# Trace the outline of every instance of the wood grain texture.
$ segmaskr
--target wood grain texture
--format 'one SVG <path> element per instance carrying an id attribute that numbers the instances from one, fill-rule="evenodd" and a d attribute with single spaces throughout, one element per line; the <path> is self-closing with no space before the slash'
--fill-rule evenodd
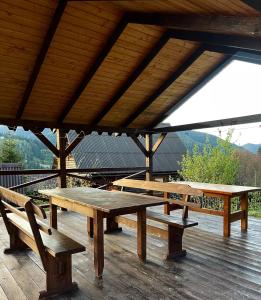
<path id="1" fill-rule="evenodd" d="M 149 206 L 154 206 L 163 204 L 165 201 L 158 197 L 152 197 L 144 195 L 140 195 L 126 192 L 122 192 L 114 191 L 112 192 L 98 189 L 82 187 L 72 188 L 59 189 L 59 188 L 48 190 L 40 190 L 39 192 L 46 195 L 58 199 L 54 201 L 60 200 L 72 204 L 71 208 L 67 206 L 60 205 L 62 206 L 75 211 L 76 206 L 82 207 L 82 213 L 84 213 L 85 208 L 93 210 L 99 210 L 106 213 L 117 214 L 128 211 L 135 211 L 138 209 L 142 209 Z"/>
<path id="2" fill-rule="evenodd" d="M 165 261 L 165 257 L 168 247 L 167 240 L 150 235 L 147 240 L 147 263 L 143 264 L 138 261 L 136 255 L 136 230 L 124 226 L 122 234 L 105 235 L 104 243 L 105 249 L 105 268 L 102 282 L 98 284 L 94 279 L 95 275 L 93 269 L 93 256 L 92 251 L 76 254 L 73 259 L 72 278 L 79 283 L 79 291 L 66 296 L 56 296 L 56 300 L 73 299 L 108 299 L 109 295 L 124 299 L 140 299 L 144 298 L 155 299 L 191 299 L 193 294 L 193 300 L 222 299 L 231 299 L 235 300 L 247 298 L 259 300 L 261 295 L 260 291 L 261 261 L 260 236 L 261 224 L 259 219 L 250 217 L 248 233 L 242 235 L 239 227 L 233 222 L 232 227 L 232 235 L 229 242 L 224 242 L 222 234 L 222 226 L 219 222 L 219 217 L 191 212 L 191 218 L 198 220 L 200 226 L 185 230 L 183 238 L 183 247 L 188 250 L 187 258 L 177 261 Z M 31 252 L 23 252 L 12 255 L 5 255 L 0 250 L 0 285 L 0 295 L 4 294 L 9 299 L 37 299 L 39 289 L 44 289 L 45 278 L 40 266 L 39 258 Z M 59 228 L 78 241 L 83 242 L 87 249 L 91 249 L 93 245 L 92 239 L 83 239 L 86 235 L 86 217 L 70 212 L 59 212 Z M 2 220 L 0 218 L 0 249 L 4 248 L 8 242 L 8 237 Z"/>
<path id="3" fill-rule="evenodd" d="M 49 48 L 45 53 L 41 68 L 35 72 L 34 62 L 41 51 L 44 39 L 56 8 L 57 1 L 16 0 L 12 1 L 4 0 L 0 2 L 0 64 L 0 117 L 14 119 L 21 99 L 25 99 L 27 104 L 22 114 L 23 120 L 57 122 L 62 113 L 77 90 L 84 77 L 91 67 L 125 13 L 151 13 L 181 15 L 190 15 L 201 20 L 200 26 L 213 31 L 220 31 L 224 26 L 219 20 L 220 28 L 216 27 L 218 17 L 243 20 L 260 17 L 260 12 L 239 0 L 225 1 L 202 0 L 166 1 L 161 0 L 145 1 L 69 1 Z M 135 71 L 147 57 L 165 30 L 162 26 L 135 24 L 128 24 L 93 75 L 86 88 L 82 90 L 75 104 L 65 120 L 65 123 L 92 124 L 103 108 L 111 107 L 99 124 L 118 127 L 125 122 L 139 109 L 149 96 L 160 87 L 173 71 L 179 67 L 199 43 L 185 40 L 172 39 L 167 42 L 141 73 Z M 197 81 L 214 68 L 215 64 L 222 58 L 222 54 L 208 53 L 195 63 L 178 81 L 159 97 L 138 117 L 132 125 L 136 128 L 145 128 L 160 118 L 169 107 L 176 104 L 179 98 L 191 89 Z M 248 30 L 253 26 L 249 23 L 241 25 Z M 115 98 L 115 105 L 110 107 L 109 100 Z M 240 21 L 236 24 L 230 24 L 234 32 Z M 202 23 L 202 19 L 209 20 L 208 24 Z M 29 80 L 31 84 L 27 90 Z"/>

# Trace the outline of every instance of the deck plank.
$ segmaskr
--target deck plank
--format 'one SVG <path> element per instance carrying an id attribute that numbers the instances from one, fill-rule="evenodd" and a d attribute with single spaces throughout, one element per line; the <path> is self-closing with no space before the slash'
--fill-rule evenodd
<path id="1" fill-rule="evenodd" d="M 145 265 L 139 261 L 136 254 L 136 231 L 125 227 L 122 233 L 105 235 L 105 264 L 104 275 L 101 281 L 96 280 L 93 265 L 93 240 L 87 237 L 86 226 L 86 218 L 78 214 L 70 212 L 59 212 L 58 219 L 58 225 L 59 229 L 77 241 L 85 244 L 87 251 L 73 255 L 73 279 L 79 283 L 79 291 L 67 295 L 55 298 L 59 300 L 80 299 L 173 299 L 261 299 L 261 241 L 260 237 L 261 227 L 261 220 L 250 217 L 248 233 L 241 233 L 239 223 L 235 222 L 232 226 L 232 234 L 230 238 L 223 238 L 222 233 L 222 223 L 219 217 L 200 214 L 193 212 L 189 213 L 192 219 L 199 222 L 199 227 L 190 228 L 185 231 L 184 242 L 184 247 L 188 252 L 187 256 L 181 260 L 175 261 L 165 261 L 167 245 L 166 241 L 156 237 L 147 236 L 147 256 L 148 260 Z M 44 275 L 39 257 L 32 252 L 29 251 L 9 256 L 0 253 L 0 299 L 34 299 L 37 294 L 44 286 Z M 0 249 L 6 247 L 8 243 L 8 236 L 5 230 L 2 220 L 0 220 Z M 25 281 L 30 282 L 31 291 L 28 286 Z"/>

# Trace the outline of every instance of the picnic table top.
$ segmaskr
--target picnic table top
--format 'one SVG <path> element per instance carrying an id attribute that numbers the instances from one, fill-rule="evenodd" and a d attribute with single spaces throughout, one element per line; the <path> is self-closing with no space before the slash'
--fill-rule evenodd
<path id="1" fill-rule="evenodd" d="M 205 193 L 212 193 L 222 195 L 226 195 L 235 196 L 240 195 L 244 193 L 250 192 L 261 191 L 261 187 L 242 186 L 234 185 L 217 184 L 205 183 L 186 181 L 179 181 L 177 182 L 173 182 L 176 183 L 183 184 L 191 186 L 193 188 L 199 189 L 203 191 Z"/>
<path id="2" fill-rule="evenodd" d="M 74 188 L 57 188 L 53 189 L 39 190 L 39 192 L 46 195 L 51 197 L 55 197 L 63 200 L 86 206 L 93 209 L 102 211 L 108 213 L 119 213 L 124 212 L 129 209 L 135 210 L 141 209 L 147 207 L 159 205 L 166 203 L 162 198 L 153 196 L 142 195 L 138 194 L 120 191 L 111 191 L 101 190 L 96 188 L 84 187 L 76 187 Z"/>

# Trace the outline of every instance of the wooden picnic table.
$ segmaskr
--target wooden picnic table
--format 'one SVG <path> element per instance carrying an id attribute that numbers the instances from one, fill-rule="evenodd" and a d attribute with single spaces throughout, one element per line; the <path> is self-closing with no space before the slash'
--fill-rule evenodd
<path id="1" fill-rule="evenodd" d="M 173 183 L 185 184 L 197 189 L 202 190 L 205 196 L 210 197 L 220 198 L 224 200 L 224 206 L 223 211 L 218 211 L 210 210 L 202 208 L 195 208 L 191 209 L 194 210 L 217 215 L 223 216 L 223 234 L 226 238 L 230 236 L 231 228 L 231 223 L 235 221 L 241 220 L 241 230 L 247 231 L 248 225 L 248 193 L 251 192 L 261 191 L 261 187 L 240 186 L 234 185 L 212 184 L 208 183 L 204 183 L 185 181 L 178 182 Z M 240 197 L 240 210 L 235 212 L 231 212 L 231 199 L 235 197 Z"/>
<path id="2" fill-rule="evenodd" d="M 142 261 L 146 261 L 146 208 L 152 206 L 160 205 L 166 203 L 162 198 L 125 192 L 113 191 L 114 192 L 99 189 L 84 187 L 78 187 L 76 188 L 60 188 L 43 190 L 39 190 L 39 192 L 48 196 L 49 196 L 50 206 L 50 222 L 52 227 L 57 229 L 57 206 L 62 207 L 67 209 L 87 216 L 87 229 L 89 235 L 94 237 L 94 264 L 96 275 L 97 277 L 101 278 L 102 276 L 104 265 L 104 238 L 103 219 L 106 218 L 111 221 L 109 229 L 113 229 L 113 225 L 117 228 L 118 224 L 114 222 L 115 216 L 133 213 L 137 213 L 137 254 Z"/>

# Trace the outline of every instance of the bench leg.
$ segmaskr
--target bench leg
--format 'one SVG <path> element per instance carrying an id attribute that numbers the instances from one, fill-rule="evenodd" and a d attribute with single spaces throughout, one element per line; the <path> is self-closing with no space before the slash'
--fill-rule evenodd
<path id="1" fill-rule="evenodd" d="M 71 254 L 63 255 L 64 256 L 54 258 L 53 256 L 47 255 L 46 279 L 46 290 L 40 292 L 39 299 L 42 299 L 72 291 L 76 290 L 78 287 L 76 283 L 72 282 L 72 265 Z"/>
<path id="2" fill-rule="evenodd" d="M 29 247 L 19 238 L 17 230 L 14 227 L 12 230 L 11 228 L 10 239 L 10 247 L 5 249 L 4 250 L 4 254 L 11 254 L 17 251 L 19 251 L 29 249 Z"/>
<path id="3" fill-rule="evenodd" d="M 176 228 L 175 228 L 172 226 L 168 225 L 168 250 L 167 259 L 171 259 L 185 256 L 186 254 L 186 250 L 183 250 L 182 247 L 182 240 L 184 229 Z"/>
<path id="4" fill-rule="evenodd" d="M 106 218 L 106 230 L 103 232 L 107 234 L 110 233 L 117 232 L 121 232 L 122 230 L 122 229 L 115 220 L 115 217 L 110 217 Z"/>

